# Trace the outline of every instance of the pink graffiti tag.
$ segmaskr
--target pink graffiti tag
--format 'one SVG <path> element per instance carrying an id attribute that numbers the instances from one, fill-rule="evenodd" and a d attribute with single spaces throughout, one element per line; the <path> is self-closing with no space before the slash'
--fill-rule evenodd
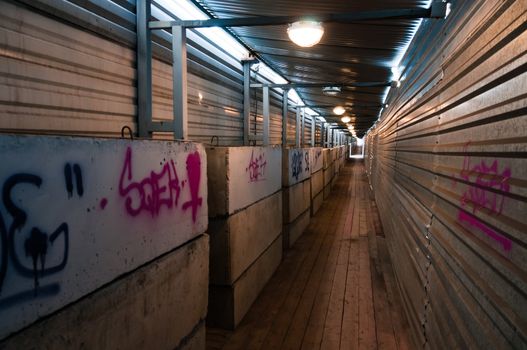
<path id="1" fill-rule="evenodd" d="M 174 162 L 171 160 L 164 163 L 159 174 L 151 170 L 150 175 L 139 181 L 132 181 L 133 177 L 132 170 L 132 151 L 129 146 L 126 152 L 124 164 L 121 172 L 119 184 L 119 193 L 122 197 L 126 197 L 125 203 L 127 212 L 132 216 L 138 216 L 143 210 L 149 212 L 152 217 L 158 215 L 162 206 L 165 206 L 170 209 L 177 205 L 181 189 Z"/>
<path id="2" fill-rule="evenodd" d="M 260 154 L 260 155 L 254 158 L 254 151 L 252 151 L 250 161 L 248 167 L 246 168 L 246 172 L 249 172 L 249 176 L 250 182 L 255 182 L 264 179 L 265 173 L 265 168 L 267 164 L 264 154 Z"/>
<path id="3" fill-rule="evenodd" d="M 493 215 L 501 215 L 504 205 L 505 197 L 497 192 L 508 193 L 510 189 L 509 182 L 511 176 L 511 172 L 510 168 L 505 168 L 500 175 L 498 168 L 498 161 L 494 160 L 490 166 L 483 161 L 472 166 L 470 156 L 466 155 L 464 159 L 463 164 L 463 168 L 460 173 L 460 178 L 466 181 L 475 183 L 475 186 L 470 186 L 463 194 L 461 198 L 461 208 L 458 214 L 458 218 L 461 222 L 465 222 L 481 231 L 501 245 L 506 252 L 510 251 L 512 247 L 512 242 L 479 220 L 476 216 L 477 212 L 485 211 Z M 463 208 L 469 210 L 471 213 L 466 212 Z M 464 148 L 465 153 L 468 143 Z"/>
<path id="4" fill-rule="evenodd" d="M 201 172 L 201 162 L 199 153 L 197 152 L 192 153 L 187 156 L 186 164 L 187 168 L 188 179 L 190 190 L 191 199 L 183 204 L 183 211 L 190 207 L 192 208 L 192 214 L 193 222 L 197 221 L 196 220 L 197 208 L 202 205 L 202 199 L 199 195 Z"/>

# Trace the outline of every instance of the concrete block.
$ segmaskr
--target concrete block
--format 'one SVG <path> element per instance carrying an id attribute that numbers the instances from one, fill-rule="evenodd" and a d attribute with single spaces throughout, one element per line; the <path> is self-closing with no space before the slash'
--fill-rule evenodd
<path id="1" fill-rule="evenodd" d="M 324 187 L 329 186 L 334 175 L 333 172 L 333 168 L 331 167 L 328 168 L 323 170 L 324 183 Z"/>
<path id="2" fill-rule="evenodd" d="M 338 156 L 338 148 L 336 147 L 334 147 L 330 149 L 331 157 L 332 162 L 335 162 L 337 160 Z"/>
<path id="3" fill-rule="evenodd" d="M 226 218 L 211 220 L 209 227 L 209 231 L 211 242 L 210 275 L 210 282 L 216 285 L 229 285 L 235 282 L 240 276 L 270 245 L 282 231 L 282 192 L 278 192 Z"/>
<path id="4" fill-rule="evenodd" d="M 194 331 L 185 338 L 183 342 L 181 342 L 177 350 L 201 350 L 206 349 L 206 329 L 205 322 L 203 319 Z"/>
<path id="5" fill-rule="evenodd" d="M 77 300 L 106 284 L 205 232 L 208 221 L 205 151 L 201 145 L 192 143 L 144 140 L 118 140 L 89 138 L 3 135 L 0 140 L 0 185 L 5 191 L 0 204 L 0 212 L 3 217 L 0 232 L 8 232 L 6 246 L 12 245 L 0 267 L 6 274 L 0 274 L 0 339 Z"/>
<path id="6" fill-rule="evenodd" d="M 323 168 L 325 169 L 329 168 L 331 164 L 333 161 L 331 157 L 331 149 L 327 148 L 324 148 L 322 152 L 323 158 Z"/>
<path id="7" fill-rule="evenodd" d="M 310 222 L 310 209 L 309 209 L 299 215 L 293 222 L 286 225 L 284 225 L 283 236 L 284 241 L 283 246 L 284 250 L 292 247 L 297 240 L 304 232 L 308 226 Z"/>
<path id="8" fill-rule="evenodd" d="M 266 284 L 274 273 L 281 261 L 282 257 L 282 235 L 279 235 L 271 245 L 242 275 L 232 286 L 224 286 L 210 285 L 209 296 L 209 309 L 207 319 L 207 324 L 214 327 L 219 327 L 229 329 L 234 329 L 243 318 Z"/>
<path id="9" fill-rule="evenodd" d="M 283 219 L 284 224 L 292 223 L 298 216 L 309 208 L 311 204 L 310 186 L 311 186 L 309 178 L 306 180 L 289 187 L 283 189 L 284 202 Z"/>
<path id="10" fill-rule="evenodd" d="M 311 216 L 314 216 L 318 211 L 321 207 L 323 203 L 324 199 L 324 192 L 322 191 L 312 199 L 311 208 Z"/>
<path id="11" fill-rule="evenodd" d="M 310 157 L 311 152 L 309 148 L 290 148 L 283 150 L 282 163 L 282 183 L 283 187 L 287 187 L 303 181 L 309 178 L 311 174 L 310 165 L 311 155 Z"/>
<path id="12" fill-rule="evenodd" d="M 331 193 L 331 185 L 329 184 L 324 187 L 323 195 L 324 193 L 324 200 L 329 198 Z"/>
<path id="13" fill-rule="evenodd" d="M 247 207 L 261 199 L 277 192 L 281 187 L 282 176 L 280 171 L 282 164 L 282 152 L 280 147 L 274 146 L 270 147 L 221 147 L 207 148 L 206 152 L 211 161 L 208 167 L 209 188 L 214 189 L 209 195 L 209 217 L 215 217 L 235 213 L 236 211 Z"/>
<path id="14" fill-rule="evenodd" d="M 323 169 L 323 158 L 322 151 L 323 153 L 323 148 L 319 147 L 312 147 L 314 148 L 310 148 L 310 158 L 311 170 L 311 174 L 315 173 Z"/>
<path id="15" fill-rule="evenodd" d="M 310 179 L 311 187 L 311 197 L 312 199 L 322 191 L 324 186 L 324 172 L 321 170 L 317 172 L 312 174 Z"/>
<path id="16" fill-rule="evenodd" d="M 51 316 L 42 320 L 2 342 L 0 348 L 5 349 L 173 349 L 177 348 L 196 349 L 204 343 L 203 321 L 207 311 L 208 269 L 208 235 L 201 235 L 196 239 L 176 249 L 102 288 Z"/>

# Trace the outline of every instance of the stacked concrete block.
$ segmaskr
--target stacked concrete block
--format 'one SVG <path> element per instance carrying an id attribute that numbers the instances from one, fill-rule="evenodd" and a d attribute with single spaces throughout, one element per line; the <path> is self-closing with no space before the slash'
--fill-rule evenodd
<path id="1" fill-rule="evenodd" d="M 324 182 L 323 159 L 323 148 L 319 147 L 315 147 L 310 149 L 310 162 L 311 174 L 310 181 L 311 203 L 311 216 L 315 215 L 322 205 L 324 198 L 323 190 L 324 188 Z"/>
<path id="2" fill-rule="evenodd" d="M 210 218 L 209 229 L 211 244 L 209 310 L 206 322 L 212 326 L 234 329 L 242 319 L 278 266 L 282 257 L 282 203 L 281 178 L 282 150 L 278 147 L 217 147 L 207 149 L 208 163 L 209 209 Z"/>
<path id="3" fill-rule="evenodd" d="M 282 184 L 283 188 L 283 218 L 284 228 L 283 232 L 284 244 L 284 249 L 290 248 L 301 235 L 309 224 L 310 220 L 311 194 L 311 181 L 310 183 L 311 171 L 310 163 L 311 157 L 311 153 L 309 148 L 292 148 L 283 150 Z"/>
<path id="4" fill-rule="evenodd" d="M 0 231 L 5 249 L 0 278 L 1 336 L 0 348 L 10 349 L 33 348 L 128 348 L 185 349 L 204 348 L 204 322 L 207 310 L 208 266 L 207 206 L 206 159 L 203 147 L 197 144 L 154 141 L 107 140 L 88 138 L 1 136 L 0 141 L 0 179 L 4 193 L 0 208 Z"/>
<path id="5" fill-rule="evenodd" d="M 333 176 L 331 180 L 331 188 L 335 185 L 340 168 L 339 159 L 339 147 L 335 147 L 331 149 L 331 155 L 333 167 Z"/>
<path id="6" fill-rule="evenodd" d="M 334 176 L 334 171 L 333 160 L 330 148 L 324 148 L 322 152 L 323 158 L 323 167 L 324 189 L 324 199 L 329 198 L 331 192 L 332 180 Z"/>

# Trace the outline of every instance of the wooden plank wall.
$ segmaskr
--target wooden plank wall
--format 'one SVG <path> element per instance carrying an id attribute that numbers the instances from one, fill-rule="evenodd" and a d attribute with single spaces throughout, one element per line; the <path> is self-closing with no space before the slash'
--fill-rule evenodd
<path id="1" fill-rule="evenodd" d="M 402 87 L 389 93 L 388 99 L 389 107 L 367 137 L 366 167 L 377 201 L 405 307 L 417 346 L 431 349 L 466 348 L 498 349 L 527 347 L 527 66 L 527 1 L 452 1 L 452 14 L 445 20 L 425 20 L 400 65 L 404 68 Z"/>
<path id="2" fill-rule="evenodd" d="M 42 0 L 0 0 L 0 132 L 61 134 L 112 137 L 119 137 L 123 125 L 136 130 L 135 0 L 50 1 Z M 213 44 L 197 31 L 188 31 L 189 135 L 192 141 L 209 143 L 212 136 L 218 136 L 220 145 L 241 145 L 243 141 L 242 67 L 240 62 L 220 47 Z M 153 89 L 153 120 L 170 120 L 172 116 L 172 82 L 170 34 L 154 32 Z M 282 96 L 274 90 L 271 94 L 271 144 L 281 144 Z M 157 18 L 169 19 L 171 15 L 153 0 L 152 15 Z M 261 131 L 261 90 L 257 97 L 260 105 L 254 106 L 253 114 L 258 107 L 257 129 Z M 289 122 L 289 132 L 294 135 L 294 115 Z M 171 139 L 171 134 L 155 134 L 156 138 Z"/>

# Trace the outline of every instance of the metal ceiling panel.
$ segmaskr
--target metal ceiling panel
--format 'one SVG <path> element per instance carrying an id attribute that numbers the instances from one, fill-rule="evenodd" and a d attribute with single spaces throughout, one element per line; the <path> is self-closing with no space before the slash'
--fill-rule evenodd
<path id="1" fill-rule="evenodd" d="M 292 43 L 287 36 L 287 25 L 244 27 L 230 28 L 232 32 L 263 61 L 292 83 L 317 83 L 334 82 L 339 83 L 389 81 L 392 77 L 391 68 L 409 42 L 419 21 L 415 20 L 372 21 L 345 23 L 324 23 L 325 33 L 320 43 L 310 48 L 301 48 Z M 214 18 L 229 18 L 259 16 L 292 16 L 316 14 L 345 13 L 364 11 L 410 8 L 423 8 L 427 6 L 428 1 L 399 1 L 377 0 L 354 2 L 336 0 L 322 1 L 311 0 L 305 1 L 245 0 L 195 0 L 196 4 L 209 13 Z M 322 94 L 321 88 L 297 88 L 298 92 L 307 105 L 347 105 L 350 116 L 357 116 L 352 122 L 360 138 L 374 122 L 379 114 L 388 87 L 379 88 L 345 88 L 336 98 Z M 312 108 L 322 115 L 331 115 L 331 110 L 327 108 Z M 352 105 L 368 103 L 373 106 L 366 109 Z"/>

